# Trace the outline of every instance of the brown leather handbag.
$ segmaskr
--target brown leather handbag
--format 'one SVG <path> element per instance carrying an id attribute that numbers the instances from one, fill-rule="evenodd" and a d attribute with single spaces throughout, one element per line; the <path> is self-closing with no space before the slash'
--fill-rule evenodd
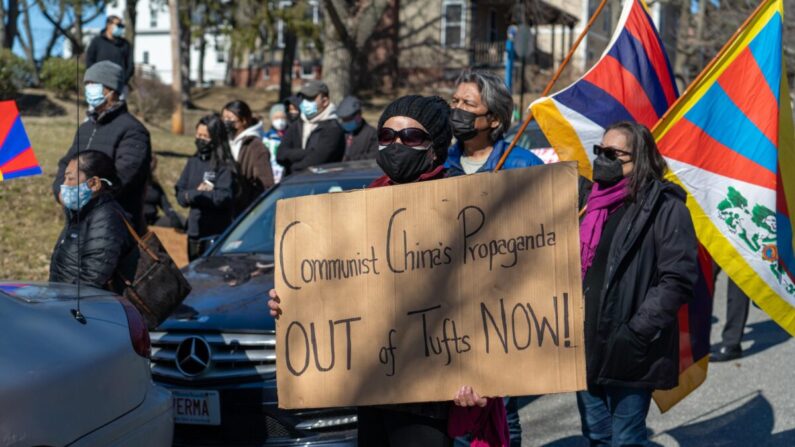
<path id="1" fill-rule="evenodd" d="M 123 296 L 131 302 L 141 313 L 148 326 L 149 330 L 154 330 L 176 309 L 191 291 L 191 287 L 158 238 L 153 232 L 149 231 L 141 238 L 128 221 L 122 216 L 128 231 L 134 239 L 139 249 L 134 279 L 125 278 L 121 272 L 117 272 L 118 279 L 123 287 Z"/>

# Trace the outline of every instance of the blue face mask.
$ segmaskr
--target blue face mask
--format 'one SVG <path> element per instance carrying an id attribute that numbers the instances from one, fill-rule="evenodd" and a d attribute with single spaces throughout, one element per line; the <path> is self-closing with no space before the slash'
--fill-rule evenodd
<path id="1" fill-rule="evenodd" d="M 124 27 L 123 27 L 116 25 L 113 30 L 112 33 L 113 36 L 117 38 L 122 37 L 124 34 Z"/>
<path id="2" fill-rule="evenodd" d="M 104 88 L 102 84 L 96 83 L 90 83 L 85 85 L 85 96 L 87 104 L 93 109 L 98 107 L 103 104 L 106 100 L 104 93 Z"/>
<path id="3" fill-rule="evenodd" d="M 341 122 L 341 126 L 346 133 L 352 133 L 356 131 L 360 126 L 360 121 L 356 119 L 353 119 L 355 120 Z"/>
<path id="4" fill-rule="evenodd" d="M 318 114 L 318 107 L 316 101 L 310 101 L 303 99 L 300 105 L 301 112 L 306 118 L 311 120 L 313 118 Z"/>
<path id="5" fill-rule="evenodd" d="M 61 185 L 60 189 L 62 202 L 65 207 L 71 210 L 76 211 L 80 209 L 91 199 L 92 191 L 86 181 L 76 186 Z"/>

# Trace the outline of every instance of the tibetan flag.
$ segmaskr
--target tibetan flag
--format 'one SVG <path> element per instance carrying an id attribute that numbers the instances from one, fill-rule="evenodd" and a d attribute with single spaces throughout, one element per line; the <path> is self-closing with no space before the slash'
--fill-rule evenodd
<path id="1" fill-rule="evenodd" d="M 42 171 L 36 158 L 25 130 L 16 105 L 15 101 L 1 101 L 0 106 L 0 148 L 0 181 L 27 176 L 40 175 Z"/>
<path id="2" fill-rule="evenodd" d="M 671 177 L 688 191 L 688 204 L 698 237 L 714 259 L 741 289 L 790 334 L 795 334 L 795 252 L 792 237 L 791 210 L 795 210 L 795 138 L 789 92 L 783 55 L 782 34 L 784 10 L 782 0 L 765 0 L 727 44 L 654 130 L 655 138 L 672 171 Z"/>
<path id="3" fill-rule="evenodd" d="M 592 146 L 600 142 L 605 128 L 616 122 L 624 120 L 636 121 L 652 128 L 674 102 L 678 96 L 673 74 L 661 40 L 643 0 L 629 0 L 625 3 L 617 29 L 600 60 L 581 78 L 566 88 L 548 97 L 541 98 L 533 102 L 529 108 L 551 146 L 555 148 L 561 160 L 577 160 L 581 175 L 591 179 Z"/>

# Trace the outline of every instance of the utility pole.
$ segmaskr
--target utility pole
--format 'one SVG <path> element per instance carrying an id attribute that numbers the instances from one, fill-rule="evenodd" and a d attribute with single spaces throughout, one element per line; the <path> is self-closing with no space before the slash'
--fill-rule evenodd
<path id="1" fill-rule="evenodd" d="M 172 66 L 172 90 L 175 98 L 174 111 L 172 115 L 172 133 L 181 135 L 184 131 L 184 122 L 182 94 L 182 85 L 180 43 L 180 22 L 178 0 L 169 0 L 170 27 Z"/>

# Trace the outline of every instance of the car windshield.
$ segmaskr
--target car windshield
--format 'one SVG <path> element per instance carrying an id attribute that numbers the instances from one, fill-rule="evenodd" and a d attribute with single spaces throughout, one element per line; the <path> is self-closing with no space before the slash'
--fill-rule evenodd
<path id="1" fill-rule="evenodd" d="M 362 188 L 368 185 L 372 180 L 371 178 L 358 178 L 354 179 L 331 179 L 324 181 L 278 185 L 234 227 L 225 239 L 221 240 L 212 254 L 248 254 L 253 253 L 273 256 L 274 245 L 276 201 L 282 199 Z"/>

